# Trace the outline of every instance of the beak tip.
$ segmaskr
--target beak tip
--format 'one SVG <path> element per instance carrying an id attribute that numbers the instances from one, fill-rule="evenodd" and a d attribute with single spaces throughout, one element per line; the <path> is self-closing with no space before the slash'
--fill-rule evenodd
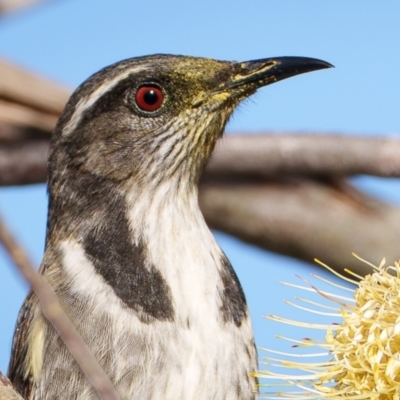
<path id="1" fill-rule="evenodd" d="M 321 64 L 325 65 L 321 68 L 323 69 L 334 68 L 336 67 L 332 64 L 328 62 L 324 61 L 321 60 Z"/>
<path id="2" fill-rule="evenodd" d="M 315 70 L 322 69 L 334 68 L 334 65 L 326 61 L 320 59 L 305 57 L 282 57 L 283 63 L 287 63 L 290 67 L 291 63 L 293 65 L 303 66 L 306 70 L 307 66 Z"/>
<path id="3" fill-rule="evenodd" d="M 330 68 L 334 68 L 334 65 L 326 61 L 320 59 L 305 57 L 281 57 L 276 59 L 281 64 L 277 66 L 283 73 L 283 78 L 288 77 L 299 74 L 309 72 Z"/>

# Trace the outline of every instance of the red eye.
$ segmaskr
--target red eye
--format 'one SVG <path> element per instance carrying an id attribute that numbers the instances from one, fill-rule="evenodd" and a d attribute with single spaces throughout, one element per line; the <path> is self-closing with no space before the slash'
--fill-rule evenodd
<path id="1" fill-rule="evenodd" d="M 149 112 L 158 110 L 161 106 L 163 102 L 164 98 L 162 91 L 156 86 L 150 85 L 141 86 L 137 91 L 135 98 L 137 106 L 141 109 L 145 111 L 149 111 Z"/>

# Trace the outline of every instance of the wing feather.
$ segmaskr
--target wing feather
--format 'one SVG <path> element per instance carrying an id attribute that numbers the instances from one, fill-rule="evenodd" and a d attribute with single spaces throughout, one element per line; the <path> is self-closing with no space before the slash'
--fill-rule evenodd
<path id="1" fill-rule="evenodd" d="M 30 394 L 32 389 L 33 381 L 32 371 L 27 364 L 29 356 L 28 354 L 29 348 L 29 335 L 34 316 L 34 307 L 37 307 L 37 299 L 35 294 L 31 291 L 28 295 L 23 304 L 19 313 L 13 339 L 11 357 L 8 372 L 8 376 L 17 391 L 22 395 L 24 399 L 30 399 Z"/>

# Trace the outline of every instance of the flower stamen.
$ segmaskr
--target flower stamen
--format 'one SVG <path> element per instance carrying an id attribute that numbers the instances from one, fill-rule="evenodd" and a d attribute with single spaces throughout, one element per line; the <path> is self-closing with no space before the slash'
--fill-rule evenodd
<path id="1" fill-rule="evenodd" d="M 324 351 L 305 354 L 295 354 L 264 348 L 267 353 L 277 354 L 290 359 L 282 359 L 266 356 L 264 364 L 294 371 L 302 371 L 307 373 L 296 375 L 263 370 L 255 375 L 262 380 L 282 380 L 287 387 L 297 388 L 297 391 L 279 392 L 262 394 L 259 398 L 278 399 L 284 397 L 288 399 L 340 399 L 344 398 L 354 400 L 391 400 L 400 398 L 400 265 L 397 261 L 393 266 L 385 267 L 385 259 L 378 267 L 355 256 L 373 268 L 373 272 L 364 278 L 351 271 L 345 271 L 355 278 L 361 278 L 360 282 L 340 275 L 321 262 L 317 262 L 346 281 L 356 285 L 353 290 L 313 274 L 315 278 L 338 289 L 353 292 L 354 299 L 318 289 L 305 280 L 307 287 L 288 283 L 283 283 L 287 286 L 318 294 L 330 301 L 341 306 L 341 310 L 304 298 L 296 297 L 297 301 L 310 304 L 320 308 L 338 312 L 326 312 L 313 309 L 288 301 L 286 303 L 297 308 L 311 313 L 342 318 L 342 323 L 334 324 L 308 323 L 280 317 L 271 314 L 268 319 L 299 327 L 325 330 L 325 341 L 315 341 L 308 338 L 297 340 L 281 336 L 276 337 L 293 343 L 292 348 L 311 347 L 320 348 Z M 325 357 L 330 355 L 330 360 L 318 362 L 306 362 L 309 357 Z M 301 358 L 305 361 L 292 361 L 290 358 Z M 261 387 L 276 385 L 260 383 Z"/>

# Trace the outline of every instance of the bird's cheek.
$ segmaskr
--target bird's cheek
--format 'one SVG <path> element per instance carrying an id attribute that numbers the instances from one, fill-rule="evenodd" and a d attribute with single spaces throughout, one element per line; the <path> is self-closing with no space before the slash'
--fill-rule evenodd
<path id="1" fill-rule="evenodd" d="M 109 140 L 101 141 L 96 143 L 88 149 L 83 167 L 84 170 L 107 179 L 120 181 L 134 175 L 135 171 L 139 169 L 138 159 L 135 155 L 134 141 L 128 136 L 122 140 L 119 137 L 118 140 Z"/>

